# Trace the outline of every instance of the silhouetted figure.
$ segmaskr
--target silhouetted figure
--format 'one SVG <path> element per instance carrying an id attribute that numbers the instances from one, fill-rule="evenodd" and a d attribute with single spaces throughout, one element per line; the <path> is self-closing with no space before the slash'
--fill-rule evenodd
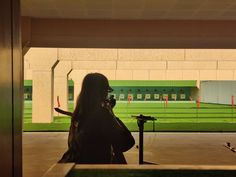
<path id="1" fill-rule="evenodd" d="M 61 163 L 68 162 L 74 162 L 80 164 L 100 164 L 121 163 L 125 164 L 126 162 L 123 152 L 128 150 L 135 144 L 134 139 L 130 132 L 122 122 L 113 113 L 112 109 L 115 105 L 115 99 L 111 97 L 108 100 L 108 92 L 112 91 L 112 89 L 109 85 L 107 78 L 103 75 L 99 73 L 93 73 L 86 75 L 83 81 L 81 91 L 77 99 L 75 109 L 72 115 L 70 130 L 68 140 L 68 150 L 64 154 L 62 158 L 59 162 Z M 65 111 L 66 115 L 70 115 L 70 113 Z"/>

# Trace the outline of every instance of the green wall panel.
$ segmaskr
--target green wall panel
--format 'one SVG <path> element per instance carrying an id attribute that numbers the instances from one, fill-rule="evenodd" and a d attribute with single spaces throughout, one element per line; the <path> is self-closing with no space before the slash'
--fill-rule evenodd
<path id="1" fill-rule="evenodd" d="M 163 80 L 159 81 L 159 80 L 110 80 L 109 82 L 112 87 L 114 89 L 113 93 L 111 93 L 115 95 L 117 100 L 126 100 L 128 99 L 128 95 L 131 94 L 132 96 L 132 100 L 164 100 L 167 95 L 169 100 L 189 100 L 189 99 L 191 95 L 191 89 L 196 87 L 196 81 L 194 80 L 184 80 L 186 81 L 178 80 Z M 25 100 L 32 100 L 32 80 L 25 80 L 24 83 L 24 93 Z M 69 100 L 73 100 L 74 98 L 74 83 L 72 80 L 68 80 L 68 86 Z"/>

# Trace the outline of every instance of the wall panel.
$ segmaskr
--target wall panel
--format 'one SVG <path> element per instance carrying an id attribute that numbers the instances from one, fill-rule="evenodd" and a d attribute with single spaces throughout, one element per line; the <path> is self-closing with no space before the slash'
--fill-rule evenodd
<path id="1" fill-rule="evenodd" d="M 203 81 L 202 83 L 201 81 L 200 89 L 201 101 L 206 103 L 210 103 L 227 104 L 231 105 L 232 95 L 236 98 L 236 81 Z"/>

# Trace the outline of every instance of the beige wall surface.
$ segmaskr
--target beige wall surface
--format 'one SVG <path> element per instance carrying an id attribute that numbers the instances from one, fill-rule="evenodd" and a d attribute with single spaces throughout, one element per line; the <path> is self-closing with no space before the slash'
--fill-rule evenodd
<path id="1" fill-rule="evenodd" d="M 50 70 L 46 70 L 44 71 L 34 71 L 33 74 L 33 92 L 32 111 L 32 122 L 35 123 L 40 123 L 42 122 L 47 123 L 51 123 L 53 119 L 52 114 L 52 95 L 53 97 L 52 88 L 52 84 L 49 84 L 52 82 L 52 78 L 51 76 L 52 74 Z"/>
<path id="2" fill-rule="evenodd" d="M 79 49 L 71 49 L 67 48 L 53 49 L 48 48 L 42 52 L 38 48 L 34 48 L 29 51 L 25 57 L 25 79 L 32 79 L 32 70 L 41 68 L 38 67 L 44 67 L 44 62 L 49 63 L 54 61 L 45 61 L 43 55 L 48 55 L 53 57 L 47 57 L 52 59 L 55 55 L 59 61 L 64 61 L 71 62 L 71 70 L 86 70 L 86 73 L 91 72 L 100 72 L 106 75 L 109 79 L 116 80 L 134 80 L 138 79 L 153 80 L 199 80 L 197 81 L 206 80 L 236 80 L 236 50 L 234 49 L 92 49 L 87 49 L 83 48 Z M 28 58 L 34 58 L 30 62 Z M 39 64 L 35 64 L 36 60 Z"/>
<path id="3" fill-rule="evenodd" d="M 38 81 L 37 88 L 33 88 L 33 100 L 35 100 L 39 103 L 33 103 L 33 114 L 40 112 L 39 116 L 44 117 L 44 119 L 33 117 L 34 122 L 51 122 L 51 111 L 44 111 L 45 104 L 40 103 L 44 95 L 35 95 L 35 91 L 40 94 L 47 95 L 45 99 L 48 103 L 47 107 L 51 108 L 56 105 L 56 96 L 61 95 L 60 98 L 61 104 L 63 109 L 67 110 L 68 106 L 67 101 L 67 93 L 66 80 L 71 78 L 74 82 L 74 90 L 75 100 L 80 91 L 83 78 L 87 73 L 94 72 L 99 72 L 104 74 L 111 80 L 197 80 L 197 87 L 200 87 L 200 82 L 206 80 L 236 80 L 236 50 L 230 49 L 91 49 L 79 48 L 81 49 L 55 48 L 31 48 L 25 56 L 24 60 L 25 66 L 25 79 L 30 79 Z M 45 69 L 52 73 L 52 79 L 49 73 L 44 80 Z M 54 80 L 54 87 L 48 83 Z M 41 93 L 42 90 L 47 90 L 51 90 L 46 93 L 46 91 Z M 52 104 L 49 100 L 54 97 Z M 38 72 L 37 76 L 31 73 L 35 73 Z M 42 111 L 46 114 L 41 115 Z"/>
<path id="4" fill-rule="evenodd" d="M 57 56 L 58 52 L 58 49 L 54 48 L 31 48 L 26 54 L 24 57 L 24 64 L 25 62 L 27 68 L 25 71 L 25 79 L 30 79 L 31 77 L 33 81 L 32 108 L 32 122 L 37 123 L 42 123 L 40 122 L 49 123 L 53 121 L 53 103 L 54 89 L 54 85 L 53 83 L 54 77 L 53 75 L 54 69 L 58 62 Z"/>

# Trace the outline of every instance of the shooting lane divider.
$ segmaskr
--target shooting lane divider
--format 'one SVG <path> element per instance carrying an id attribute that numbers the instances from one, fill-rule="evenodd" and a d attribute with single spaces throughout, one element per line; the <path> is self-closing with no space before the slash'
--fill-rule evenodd
<path id="1" fill-rule="evenodd" d="M 200 96 L 198 96 L 197 103 L 198 110 L 200 107 Z"/>
<path id="2" fill-rule="evenodd" d="M 231 100 L 232 104 L 232 108 L 234 108 L 234 95 L 232 95 Z"/>
<path id="3" fill-rule="evenodd" d="M 168 94 L 166 97 L 166 107 L 168 107 Z"/>
<path id="4" fill-rule="evenodd" d="M 59 96 L 57 96 L 57 107 L 59 108 L 61 106 Z"/>

